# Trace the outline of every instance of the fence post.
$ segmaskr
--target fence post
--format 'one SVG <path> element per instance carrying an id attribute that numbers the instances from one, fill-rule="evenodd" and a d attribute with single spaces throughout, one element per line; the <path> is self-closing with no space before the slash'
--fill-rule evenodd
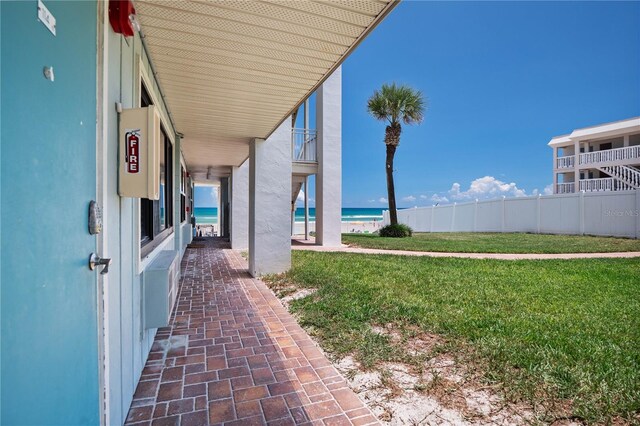
<path id="1" fill-rule="evenodd" d="M 585 233 L 584 208 L 584 196 L 585 192 L 583 189 L 581 192 L 580 190 L 579 201 L 579 213 L 580 235 L 584 235 Z"/>
<path id="2" fill-rule="evenodd" d="M 541 194 L 538 194 L 537 201 L 537 233 L 540 234 L 541 230 Z"/>
<path id="3" fill-rule="evenodd" d="M 634 212 L 636 217 L 636 239 L 640 238 L 640 189 L 636 189 L 636 211 Z"/>
<path id="4" fill-rule="evenodd" d="M 502 217 L 501 232 L 504 233 L 505 231 L 505 224 L 506 220 L 505 216 L 506 212 L 505 204 L 506 196 L 503 195 L 502 198 Z"/>
<path id="5" fill-rule="evenodd" d="M 477 217 L 478 203 L 478 199 L 476 198 L 475 200 L 474 213 L 473 232 L 477 232 Z"/>
<path id="6" fill-rule="evenodd" d="M 456 205 L 458 203 L 454 202 L 452 210 L 452 217 L 450 227 L 450 232 L 454 232 L 455 225 L 455 221 Z"/>
<path id="7" fill-rule="evenodd" d="M 433 223 L 435 214 L 435 210 L 436 206 L 437 205 L 432 206 L 431 213 L 430 227 L 429 232 L 433 233 Z"/>

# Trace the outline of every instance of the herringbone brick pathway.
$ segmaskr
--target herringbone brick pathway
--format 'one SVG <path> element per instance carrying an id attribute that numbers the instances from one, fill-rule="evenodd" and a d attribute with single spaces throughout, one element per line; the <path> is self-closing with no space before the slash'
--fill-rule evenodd
<path id="1" fill-rule="evenodd" d="M 377 424 L 377 420 L 355 394 L 310 338 L 264 284 L 248 275 L 245 261 L 237 251 L 230 250 L 218 238 L 205 240 L 202 248 L 187 249 L 182 264 L 182 275 L 178 301 L 169 327 L 159 329 L 128 414 L 127 424 L 144 425 L 202 425 L 213 424 L 236 425 L 292 425 L 296 424 L 341 425 Z"/>

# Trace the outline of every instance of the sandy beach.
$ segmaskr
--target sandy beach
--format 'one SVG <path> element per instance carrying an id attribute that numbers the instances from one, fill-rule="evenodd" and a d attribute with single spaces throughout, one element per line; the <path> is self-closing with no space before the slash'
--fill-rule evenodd
<path id="1" fill-rule="evenodd" d="M 383 226 L 382 221 L 341 221 L 341 233 L 371 233 L 375 232 Z M 295 224 L 294 235 L 304 235 L 304 222 L 296 222 Z M 315 221 L 309 221 L 309 232 L 315 232 Z"/>

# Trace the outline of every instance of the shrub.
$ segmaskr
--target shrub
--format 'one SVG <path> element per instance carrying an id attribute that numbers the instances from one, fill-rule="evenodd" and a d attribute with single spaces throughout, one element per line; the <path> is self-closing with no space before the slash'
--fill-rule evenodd
<path id="1" fill-rule="evenodd" d="M 380 228 L 379 232 L 380 236 L 385 237 L 401 238 L 408 237 L 412 236 L 412 230 L 409 226 L 402 224 L 397 224 L 393 225 L 388 225 Z"/>

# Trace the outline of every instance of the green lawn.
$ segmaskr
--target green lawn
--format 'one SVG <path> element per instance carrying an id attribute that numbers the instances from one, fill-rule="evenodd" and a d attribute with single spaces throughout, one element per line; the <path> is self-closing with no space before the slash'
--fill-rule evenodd
<path id="1" fill-rule="evenodd" d="M 583 236 L 553 235 L 514 233 L 416 233 L 410 238 L 387 238 L 369 234 L 343 234 L 342 239 L 343 243 L 360 247 L 382 249 L 419 251 L 454 252 L 495 253 L 582 253 L 597 252 L 640 251 L 640 240 L 622 238 Z"/>
<path id="2" fill-rule="evenodd" d="M 443 336 L 446 342 L 438 348 L 473 364 L 489 382 L 501 384 L 508 398 L 519 399 L 549 407 L 556 403 L 571 407 L 569 415 L 591 422 L 601 422 L 620 417 L 632 422 L 640 414 L 640 259 L 600 259 L 525 261 L 509 261 L 307 252 L 297 251 L 293 253 L 293 267 L 287 274 L 266 278 L 276 292 L 287 286 L 319 289 L 312 295 L 293 302 L 291 306 L 305 328 L 319 339 L 324 349 L 337 356 L 352 354 L 367 367 L 374 367 L 383 360 L 405 360 L 402 348 L 393 346 L 386 336 L 371 332 L 372 325 L 395 324 L 404 329 L 417 329 Z"/>

